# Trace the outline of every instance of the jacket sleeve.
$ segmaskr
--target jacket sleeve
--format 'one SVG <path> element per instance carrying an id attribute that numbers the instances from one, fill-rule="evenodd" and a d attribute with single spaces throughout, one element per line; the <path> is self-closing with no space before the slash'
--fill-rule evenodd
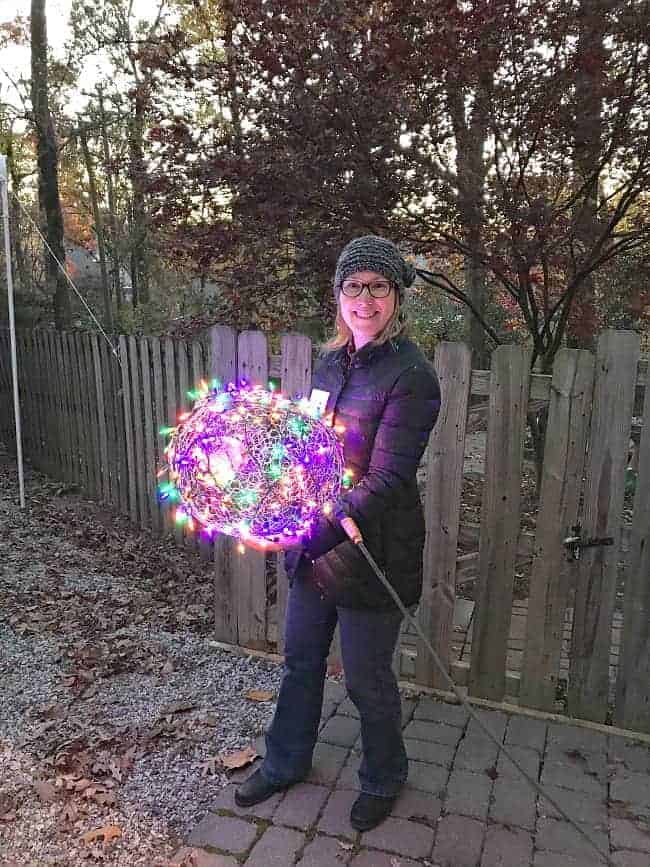
<path id="1" fill-rule="evenodd" d="M 431 431 L 437 419 L 440 406 L 440 390 L 433 368 L 415 365 L 402 373 L 393 386 L 376 432 L 367 472 L 354 487 L 341 495 L 331 517 L 323 516 L 306 542 L 305 553 L 314 561 L 348 537 L 340 525 L 341 518 L 348 516 L 367 525 L 382 513 L 403 485 L 409 482 L 415 475 Z"/>

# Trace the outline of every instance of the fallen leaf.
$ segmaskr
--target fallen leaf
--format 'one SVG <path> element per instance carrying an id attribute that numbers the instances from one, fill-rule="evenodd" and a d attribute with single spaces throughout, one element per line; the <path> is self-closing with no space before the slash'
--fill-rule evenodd
<path id="1" fill-rule="evenodd" d="M 42 802 L 51 802 L 55 800 L 57 794 L 53 785 L 44 781 L 36 781 L 33 785 L 33 787 Z"/>
<path id="2" fill-rule="evenodd" d="M 201 764 L 201 776 L 204 777 L 208 776 L 210 774 L 216 774 L 217 768 L 221 766 L 220 758 L 216 757 L 211 757 Z"/>
<path id="3" fill-rule="evenodd" d="M 244 767 L 258 758 L 258 754 L 251 745 L 241 750 L 226 754 L 220 754 L 218 758 L 222 766 L 228 770 L 232 770 Z"/>
<path id="4" fill-rule="evenodd" d="M 68 824 L 72 825 L 78 817 L 78 810 L 74 803 L 69 803 L 64 806 L 62 811 L 61 818 L 64 824 L 68 823 Z"/>
<path id="5" fill-rule="evenodd" d="M 564 751 L 568 758 L 574 761 L 578 761 L 585 762 L 586 758 L 584 754 L 578 749 L 571 749 Z"/>
<path id="6" fill-rule="evenodd" d="M 113 840 L 122 836 L 122 832 L 120 827 L 116 825 L 112 825 L 89 831 L 82 835 L 82 838 L 88 846 L 101 838 L 105 846 Z"/>
<path id="7" fill-rule="evenodd" d="M 98 693 L 99 687 L 96 683 L 93 683 L 80 694 L 80 699 L 86 699 L 94 697 Z"/>
<path id="8" fill-rule="evenodd" d="M 195 709 L 198 705 L 194 702 L 188 701 L 177 701 L 164 706 L 163 707 L 160 712 L 160 716 L 166 716 L 171 714 L 182 713 Z"/>
<path id="9" fill-rule="evenodd" d="M 252 689 L 245 693 L 245 697 L 250 700 L 256 702 L 263 702 L 271 700 L 275 694 L 273 691 Z"/>

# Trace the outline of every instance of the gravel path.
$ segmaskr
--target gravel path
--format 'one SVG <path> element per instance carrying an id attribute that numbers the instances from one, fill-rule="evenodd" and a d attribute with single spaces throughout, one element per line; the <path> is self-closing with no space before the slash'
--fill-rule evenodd
<path id="1" fill-rule="evenodd" d="M 273 711 L 273 700 L 254 701 L 245 696 L 252 689 L 274 694 L 279 684 L 280 667 L 269 662 L 233 655 L 216 647 L 211 636 L 211 573 L 207 564 L 171 543 L 133 532 L 128 523 L 28 469 L 27 480 L 28 509 L 19 512 L 15 464 L 0 450 L 0 742 L 0 867 L 103 864 L 127 867 L 165 865 L 182 837 L 199 821 L 227 779 L 217 757 L 244 748 L 261 733 Z M 106 845 L 101 835 L 86 842 L 83 835 L 109 828 Z"/>

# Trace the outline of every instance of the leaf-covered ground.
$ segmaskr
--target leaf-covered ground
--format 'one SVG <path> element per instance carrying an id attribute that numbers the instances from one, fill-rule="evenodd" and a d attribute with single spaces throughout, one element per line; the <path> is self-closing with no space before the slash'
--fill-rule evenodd
<path id="1" fill-rule="evenodd" d="M 200 819 L 226 779 L 223 760 L 248 746 L 262 730 L 274 709 L 271 700 L 280 678 L 279 668 L 270 663 L 227 653 L 215 646 L 211 635 L 212 575 L 209 565 L 171 542 L 136 533 L 128 523 L 35 472 L 27 471 L 27 510 L 19 510 L 15 463 L 0 450 L 0 866 L 102 864 L 126 867 L 165 865 L 184 834 Z"/>

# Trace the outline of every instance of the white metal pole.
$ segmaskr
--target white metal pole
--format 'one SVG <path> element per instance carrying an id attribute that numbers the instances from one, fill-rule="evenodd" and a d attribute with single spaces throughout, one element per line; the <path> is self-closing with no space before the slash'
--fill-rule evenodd
<path id="1" fill-rule="evenodd" d="M 13 282 L 12 275 L 8 194 L 8 184 L 6 156 L 0 154 L 0 190 L 2 202 L 4 229 L 7 286 L 10 338 L 14 409 L 19 487 L 20 507 L 25 509 L 25 495 L 20 406 L 18 375 L 14 301 Z"/>

